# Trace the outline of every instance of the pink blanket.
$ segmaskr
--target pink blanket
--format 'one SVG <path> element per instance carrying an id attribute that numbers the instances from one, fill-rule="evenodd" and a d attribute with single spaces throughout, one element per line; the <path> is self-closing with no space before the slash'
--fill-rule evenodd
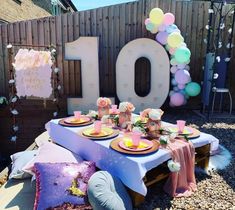
<path id="1" fill-rule="evenodd" d="M 172 157 L 172 158 L 175 162 L 179 162 L 181 166 L 180 171 L 176 172 L 171 172 L 171 173 L 164 187 L 164 190 L 170 195 L 174 197 L 191 196 L 192 192 L 197 190 L 194 171 L 195 157 L 195 151 L 193 146 L 191 142 L 187 142 L 182 140 L 178 140 L 176 141 L 167 145 L 167 149 L 170 149 Z"/>

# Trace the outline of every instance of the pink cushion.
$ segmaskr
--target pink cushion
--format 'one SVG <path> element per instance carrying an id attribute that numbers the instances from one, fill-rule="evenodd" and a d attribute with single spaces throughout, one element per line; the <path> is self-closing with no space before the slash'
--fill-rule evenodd
<path id="1" fill-rule="evenodd" d="M 80 163 L 35 163 L 36 179 L 36 194 L 34 208 L 35 210 L 54 209 L 71 209 L 67 207 L 76 207 L 76 209 L 92 209 L 88 202 L 87 195 L 87 185 L 90 178 L 95 172 L 95 163 L 88 161 L 84 161 Z M 76 195 L 72 193 L 69 189 L 74 181 L 76 181 L 76 186 L 83 194 Z"/>
<path id="2" fill-rule="evenodd" d="M 34 170 L 33 172 L 34 166 L 34 165 L 36 162 L 47 163 L 77 163 L 82 162 L 82 158 L 78 155 L 77 155 L 66 149 L 53 143 L 49 142 L 45 142 L 39 149 L 38 151 L 38 155 L 29 162 L 23 167 L 23 171 L 24 171 L 33 175 L 34 175 Z"/>

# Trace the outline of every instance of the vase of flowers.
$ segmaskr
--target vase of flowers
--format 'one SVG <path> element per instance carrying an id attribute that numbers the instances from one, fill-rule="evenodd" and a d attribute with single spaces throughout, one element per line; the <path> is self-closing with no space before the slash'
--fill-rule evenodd
<path id="1" fill-rule="evenodd" d="M 129 122 L 131 122 L 131 114 L 135 109 L 134 105 L 132 103 L 128 102 L 121 102 L 119 105 L 119 119 L 118 123 L 120 127 L 125 129 L 126 128 L 127 128 Z"/>
<path id="2" fill-rule="evenodd" d="M 164 112 L 160 109 L 147 109 L 142 112 L 142 117 L 146 117 L 148 120 L 146 126 L 147 133 L 150 138 L 155 138 L 159 137 L 160 133 L 161 125 L 161 116 L 162 116 Z"/>
<path id="3" fill-rule="evenodd" d="M 109 98 L 103 97 L 101 97 L 97 99 L 98 113 L 98 118 L 100 119 L 105 115 L 109 115 L 109 111 L 111 103 L 111 100 Z"/>

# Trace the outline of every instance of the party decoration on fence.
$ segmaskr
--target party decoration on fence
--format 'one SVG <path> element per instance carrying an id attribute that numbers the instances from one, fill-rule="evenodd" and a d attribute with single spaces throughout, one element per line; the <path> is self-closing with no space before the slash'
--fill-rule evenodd
<path id="1" fill-rule="evenodd" d="M 199 84 L 191 81 L 189 70 L 190 69 L 188 65 L 190 62 L 191 53 L 187 46 L 181 33 L 177 26 L 174 24 L 175 20 L 175 16 L 171 13 L 165 13 L 159 8 L 153 8 L 149 14 L 149 18 L 146 19 L 145 22 L 146 29 L 152 33 L 152 34 L 156 34 L 156 41 L 162 45 L 165 45 L 165 48 L 168 52 L 170 56 L 171 72 L 172 77 L 171 81 L 172 89 L 169 93 L 170 99 L 170 106 L 174 107 L 175 106 L 180 106 L 186 104 L 189 97 L 197 96 L 200 92 L 201 88 Z"/>
<path id="2" fill-rule="evenodd" d="M 56 103 L 56 110 L 53 114 L 54 118 L 57 116 L 60 109 L 59 104 L 60 91 L 61 87 L 60 83 L 59 74 L 60 69 L 56 68 L 56 49 L 52 46 L 30 46 L 33 47 L 42 47 L 48 49 L 45 51 L 39 51 L 24 49 L 20 49 L 17 53 L 13 62 L 14 51 L 12 43 L 7 45 L 9 64 L 9 70 L 10 74 L 9 85 L 10 92 L 9 99 L 10 110 L 12 117 L 13 124 L 12 127 L 13 133 L 10 139 L 12 142 L 16 142 L 17 138 L 17 133 L 19 129 L 16 118 L 19 114 L 18 110 L 16 109 L 16 105 L 20 97 L 30 96 L 34 96 L 42 98 L 48 98 L 53 96 L 53 102 Z M 29 45 L 19 45 L 15 46 L 25 47 Z M 46 102 L 44 99 L 44 106 Z M 52 90 L 52 85 L 53 87 L 53 93 Z"/>
<path id="3" fill-rule="evenodd" d="M 15 69 L 15 76 L 16 88 L 18 97 L 25 96 L 34 96 L 44 98 L 49 98 L 52 92 L 51 78 L 51 74 L 52 70 L 51 71 L 52 62 L 51 53 L 48 51 L 39 51 L 24 49 L 20 49 L 15 57 L 15 61 L 13 65 Z"/>

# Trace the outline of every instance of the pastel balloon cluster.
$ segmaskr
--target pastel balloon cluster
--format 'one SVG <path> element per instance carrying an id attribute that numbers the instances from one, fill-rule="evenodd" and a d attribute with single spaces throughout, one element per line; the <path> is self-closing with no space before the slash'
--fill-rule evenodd
<path id="1" fill-rule="evenodd" d="M 190 62 L 191 53 L 187 46 L 181 33 L 177 26 L 174 24 L 175 20 L 175 16 L 171 13 L 165 13 L 159 8 L 155 8 L 150 11 L 149 18 L 146 19 L 145 22 L 146 29 L 152 33 L 152 34 L 156 34 L 156 41 L 165 46 L 165 48 L 168 52 L 170 56 L 170 60 L 171 68 L 170 70 L 172 74 L 171 84 L 174 89 L 169 92 L 170 100 L 170 106 L 180 106 L 186 104 L 187 100 L 190 96 L 196 96 L 200 93 L 201 89 L 200 85 L 196 83 L 191 81 L 191 79 L 189 71 L 190 67 L 188 65 Z"/>

